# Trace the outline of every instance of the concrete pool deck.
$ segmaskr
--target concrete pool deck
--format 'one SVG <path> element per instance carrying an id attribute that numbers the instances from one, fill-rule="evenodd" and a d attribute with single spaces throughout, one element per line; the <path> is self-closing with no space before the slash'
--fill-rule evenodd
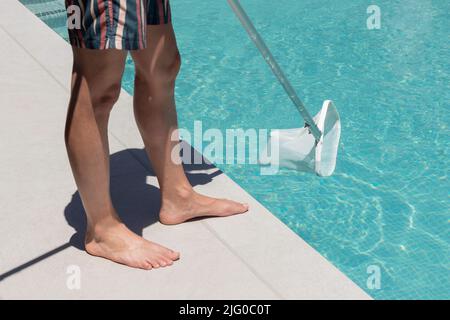
<path id="1" fill-rule="evenodd" d="M 66 156 L 63 138 L 64 122 L 68 98 L 71 63 L 71 50 L 68 44 L 16 0 L 1 0 L 0 5 L 0 101 L 2 113 L 0 120 L 0 242 L 0 299 L 371 299 L 368 295 L 228 177 L 213 167 L 192 168 L 189 175 L 197 191 L 214 196 L 227 197 L 250 203 L 251 209 L 248 214 L 222 219 L 211 218 L 170 227 L 162 225 L 155 218 L 158 208 L 158 192 L 156 180 L 147 164 L 141 141 L 133 120 L 130 96 L 124 90 L 113 113 L 110 126 L 110 138 L 112 158 L 112 192 L 115 204 L 129 226 L 143 236 L 180 251 L 183 258 L 172 267 L 149 271 L 135 270 L 87 255 L 80 246 L 83 224 L 83 212 Z M 81 288 L 72 290 L 67 285 L 73 266 L 80 271 Z"/>

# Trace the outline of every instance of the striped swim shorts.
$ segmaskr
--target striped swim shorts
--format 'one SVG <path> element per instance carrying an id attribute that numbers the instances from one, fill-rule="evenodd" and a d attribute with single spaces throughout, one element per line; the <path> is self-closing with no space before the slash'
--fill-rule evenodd
<path id="1" fill-rule="evenodd" d="M 69 38 L 71 45 L 81 48 L 96 49 L 107 49 L 136 50 L 146 48 L 146 41 L 147 25 L 157 25 L 171 23 L 171 13 L 169 0 L 65 0 L 68 18 L 68 26 Z"/>

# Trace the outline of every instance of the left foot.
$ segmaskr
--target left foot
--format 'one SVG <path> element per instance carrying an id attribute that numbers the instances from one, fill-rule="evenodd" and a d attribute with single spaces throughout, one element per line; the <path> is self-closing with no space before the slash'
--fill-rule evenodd
<path id="1" fill-rule="evenodd" d="M 192 219 L 200 217 L 224 217 L 244 213 L 248 211 L 249 207 L 248 205 L 229 200 L 212 198 L 199 194 L 192 190 L 177 193 L 176 195 L 172 194 L 170 199 L 163 199 L 159 217 L 160 215 L 160 222 L 167 225 L 172 225 L 179 224 Z"/>

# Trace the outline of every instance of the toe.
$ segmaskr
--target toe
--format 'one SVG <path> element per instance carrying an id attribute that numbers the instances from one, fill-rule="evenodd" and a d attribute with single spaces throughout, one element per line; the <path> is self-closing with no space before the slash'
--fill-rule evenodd
<path id="1" fill-rule="evenodd" d="M 169 254 L 170 259 L 173 261 L 179 260 L 180 258 L 180 253 L 172 250 L 170 250 L 171 252 Z"/>
<path id="2" fill-rule="evenodd" d="M 146 265 L 146 270 L 151 270 L 152 269 L 152 265 L 151 264 L 147 262 Z"/>
<path id="3" fill-rule="evenodd" d="M 140 263 L 140 268 L 144 269 L 145 270 L 150 270 L 152 269 L 152 265 L 147 261 L 144 261 Z"/>
<path id="4" fill-rule="evenodd" d="M 162 253 L 162 254 L 165 258 L 170 260 L 173 261 L 178 260 L 180 256 L 180 253 L 169 249 Z"/>
<path id="5" fill-rule="evenodd" d="M 239 204 L 240 208 L 240 212 L 247 212 L 249 209 L 249 205 L 246 203 L 241 203 Z"/>
<path id="6" fill-rule="evenodd" d="M 225 211 L 225 214 L 232 214 L 243 213 L 249 210 L 249 205 L 228 200 L 227 201 L 226 199 L 227 203 Z"/>
<path id="7" fill-rule="evenodd" d="M 169 259 L 168 261 L 167 259 L 167 266 L 169 266 L 173 265 L 173 261 Z"/>
<path id="8" fill-rule="evenodd" d="M 161 245 L 159 252 L 162 256 L 166 257 L 171 260 L 174 261 L 179 259 L 180 255 L 179 253 L 173 250 L 166 248 L 162 246 Z"/>
<path id="9" fill-rule="evenodd" d="M 166 260 L 164 258 L 160 257 L 158 260 L 158 262 L 159 266 L 164 267 L 168 266 L 167 265 L 167 263 Z"/>
<path id="10" fill-rule="evenodd" d="M 153 259 L 147 259 L 146 262 L 148 264 L 150 269 L 153 269 L 154 267 L 154 265 L 156 262 L 155 263 Z"/>
<path id="11" fill-rule="evenodd" d="M 160 263 L 161 265 L 167 267 L 165 266 L 169 266 L 173 264 L 173 261 L 170 259 L 166 257 L 161 257 L 160 259 Z"/>

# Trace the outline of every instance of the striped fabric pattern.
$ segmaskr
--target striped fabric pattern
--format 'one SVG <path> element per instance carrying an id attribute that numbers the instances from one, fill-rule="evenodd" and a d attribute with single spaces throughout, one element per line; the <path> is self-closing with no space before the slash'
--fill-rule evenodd
<path id="1" fill-rule="evenodd" d="M 80 12 L 80 28 L 69 27 L 69 38 L 72 45 L 80 48 L 101 49 L 137 50 L 146 48 L 146 41 L 147 25 L 157 25 L 171 23 L 171 13 L 169 0 L 65 0 L 66 6 L 68 10 L 68 19 L 73 21 L 75 12 Z M 76 6 L 77 10 L 72 10 Z"/>

